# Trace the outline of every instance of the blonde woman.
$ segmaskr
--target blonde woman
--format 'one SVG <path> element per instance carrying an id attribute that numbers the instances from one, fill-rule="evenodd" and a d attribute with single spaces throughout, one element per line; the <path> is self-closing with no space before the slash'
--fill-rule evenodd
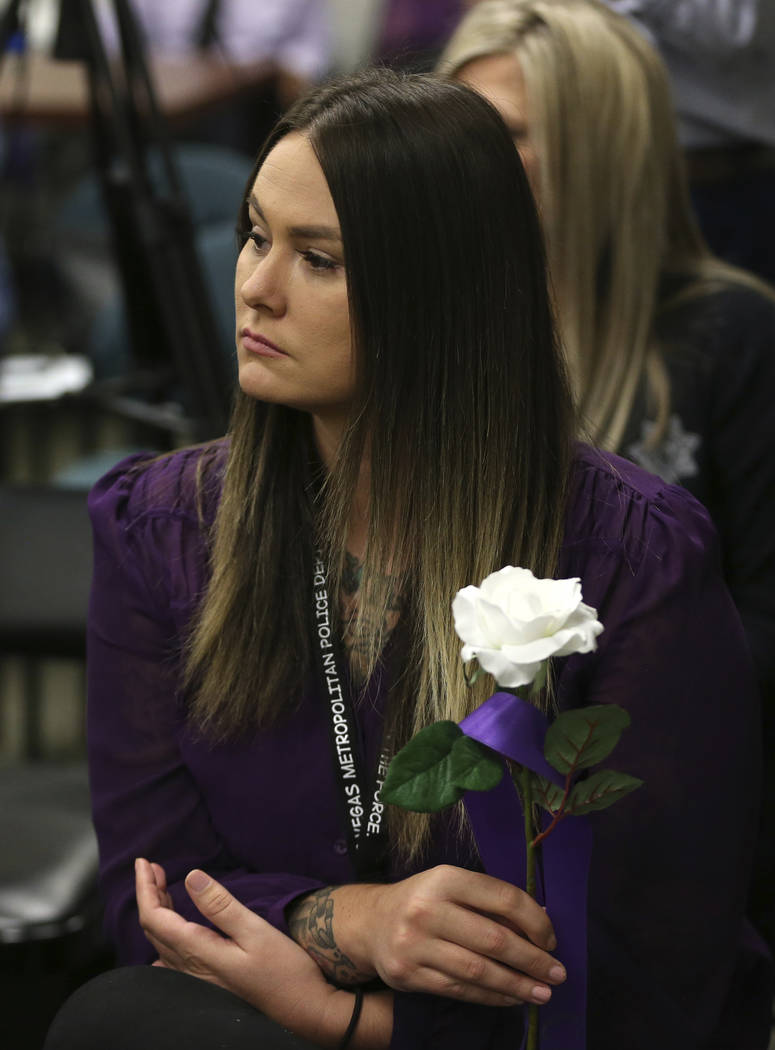
<path id="1" fill-rule="evenodd" d="M 775 300 L 770 287 L 714 258 L 704 245 L 691 211 L 666 72 L 655 50 L 628 21 L 595 0 L 484 0 L 468 13 L 447 45 L 439 68 L 478 90 L 496 106 L 510 129 L 527 170 L 541 212 L 560 327 L 578 405 L 582 433 L 599 446 L 619 452 L 667 480 L 684 485 L 707 506 L 720 533 L 725 576 L 743 618 L 765 698 L 765 755 L 775 755 Z M 761 926 L 775 943 L 775 913 L 771 891 L 775 834 L 762 835 L 761 890 L 755 908 Z M 775 769 L 766 778 L 766 793 L 775 794 Z M 769 797 L 764 812 L 775 813 L 775 797 Z"/>

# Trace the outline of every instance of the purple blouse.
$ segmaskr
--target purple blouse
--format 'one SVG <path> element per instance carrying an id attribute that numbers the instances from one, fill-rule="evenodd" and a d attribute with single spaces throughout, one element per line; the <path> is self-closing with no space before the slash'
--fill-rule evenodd
<path id="1" fill-rule="evenodd" d="M 589 899 L 589 1045 L 592 1050 L 765 1049 L 769 1030 L 770 968 L 766 950 L 743 916 L 756 828 L 759 787 L 759 712 L 750 661 L 737 614 L 722 582 L 716 537 L 706 511 L 685 491 L 665 483 L 621 458 L 579 447 L 558 576 L 580 576 L 586 603 L 596 606 L 605 628 L 595 654 L 567 658 L 558 665 L 558 697 L 561 708 L 616 701 L 630 711 L 633 723 L 607 764 L 642 778 L 646 785 L 610 809 L 592 816 L 595 836 Z M 89 497 L 95 536 L 95 568 L 90 612 L 88 729 L 94 817 L 99 840 L 106 923 L 121 962 L 149 962 L 155 955 L 138 924 L 133 887 L 133 858 L 143 855 L 164 865 L 176 908 L 189 919 L 199 918 L 181 882 L 191 867 L 203 867 L 246 905 L 286 932 L 284 908 L 301 893 L 354 880 L 337 792 L 324 704 L 311 681 L 287 720 L 251 739 L 216 745 L 187 726 L 179 681 L 179 645 L 209 578 L 205 528 L 214 518 L 226 448 L 222 443 L 198 508 L 194 481 L 201 450 L 185 450 L 143 468 L 141 455 L 122 462 L 97 484 Z M 498 1050 L 519 1046 L 520 1011 L 475 1007 L 429 996 L 396 993 L 392 1047 Z M 363 749 L 370 763 L 377 760 L 390 668 L 375 675 L 358 710 Z M 425 866 L 443 862 L 476 867 L 477 861 L 442 820 Z M 412 874 L 394 860 L 392 878 Z"/>

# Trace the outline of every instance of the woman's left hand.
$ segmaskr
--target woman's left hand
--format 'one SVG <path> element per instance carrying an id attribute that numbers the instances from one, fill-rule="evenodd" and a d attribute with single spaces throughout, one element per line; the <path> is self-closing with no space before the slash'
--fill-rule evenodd
<path id="1" fill-rule="evenodd" d="M 353 995 L 328 984 L 316 963 L 296 943 L 238 902 L 223 886 L 200 871 L 191 871 L 186 880 L 186 889 L 202 915 L 225 933 L 225 937 L 202 925 L 188 921 L 175 912 L 167 890 L 164 869 L 139 858 L 135 865 L 136 891 L 140 921 L 146 936 L 160 956 L 155 964 L 209 981 L 234 993 L 295 1033 L 325 1046 L 336 1045 L 346 1027 L 352 1008 Z"/>

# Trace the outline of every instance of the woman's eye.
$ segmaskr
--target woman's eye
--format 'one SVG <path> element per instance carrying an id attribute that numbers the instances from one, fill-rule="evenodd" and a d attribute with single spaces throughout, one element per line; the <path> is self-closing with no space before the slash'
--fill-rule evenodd
<path id="1" fill-rule="evenodd" d="M 253 229 L 248 234 L 248 239 L 254 243 L 254 249 L 258 252 L 264 252 L 268 244 L 268 240 L 257 230 Z"/>
<path id="2" fill-rule="evenodd" d="M 334 261 L 313 251 L 308 250 L 302 253 L 302 256 L 312 269 L 319 272 L 331 271 L 336 269 L 337 265 Z"/>

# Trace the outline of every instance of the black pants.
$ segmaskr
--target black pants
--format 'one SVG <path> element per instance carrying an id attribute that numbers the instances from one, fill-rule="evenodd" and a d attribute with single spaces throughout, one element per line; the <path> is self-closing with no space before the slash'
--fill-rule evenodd
<path id="1" fill-rule="evenodd" d="M 82 986 L 61 1008 L 49 1031 L 43 1050 L 244 1050 L 314 1050 L 314 1045 L 287 1032 L 238 997 L 207 982 L 177 972 L 149 966 L 138 966 L 108 971 Z"/>

